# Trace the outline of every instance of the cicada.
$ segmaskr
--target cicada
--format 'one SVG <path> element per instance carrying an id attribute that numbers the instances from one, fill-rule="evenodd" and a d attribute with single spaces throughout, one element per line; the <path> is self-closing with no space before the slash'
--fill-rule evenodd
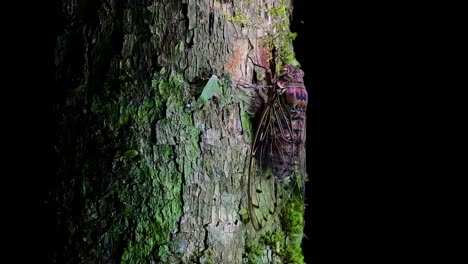
<path id="1" fill-rule="evenodd" d="M 290 64 L 284 63 L 278 76 L 270 80 L 270 84 L 262 86 L 266 91 L 266 100 L 258 122 L 251 150 L 248 180 L 248 206 L 250 218 L 255 230 L 259 231 L 265 227 L 269 220 L 282 208 L 293 193 L 298 193 L 304 201 L 305 163 L 306 116 L 308 96 L 303 80 L 304 72 L 300 69 Z"/>

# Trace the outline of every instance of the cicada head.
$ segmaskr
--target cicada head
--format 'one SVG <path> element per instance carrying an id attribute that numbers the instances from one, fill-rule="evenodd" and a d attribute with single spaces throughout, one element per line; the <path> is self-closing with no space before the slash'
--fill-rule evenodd
<path id="1" fill-rule="evenodd" d="M 303 79 L 304 73 L 302 70 L 297 67 L 293 65 L 288 63 L 284 63 L 282 69 L 281 67 L 280 75 L 277 80 L 283 83 L 303 83 Z"/>

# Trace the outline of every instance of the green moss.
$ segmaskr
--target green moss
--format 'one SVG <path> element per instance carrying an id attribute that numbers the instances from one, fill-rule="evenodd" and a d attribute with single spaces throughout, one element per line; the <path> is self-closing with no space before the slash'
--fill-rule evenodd
<path id="1" fill-rule="evenodd" d="M 304 263 L 304 259 L 302 250 L 301 245 L 303 236 L 304 220 L 304 216 L 303 218 L 305 208 L 303 202 L 302 197 L 297 194 L 293 194 L 290 200 L 288 205 L 284 207 L 281 217 L 281 221 L 284 232 L 288 239 L 286 244 L 284 258 L 285 263 Z"/>
<path id="2" fill-rule="evenodd" d="M 111 223 L 104 236 L 108 244 L 116 250 L 120 248 L 122 263 L 146 263 L 151 259 L 164 262 L 174 253 L 171 249 L 177 248 L 170 239 L 170 234 L 178 229 L 176 224 L 182 215 L 181 191 L 183 178 L 197 169 L 197 158 L 201 155 L 198 143 L 200 130 L 194 126 L 191 116 L 184 112 L 185 104 L 184 91 L 187 86 L 182 76 L 173 72 L 167 74 L 165 70 L 156 74 L 151 84 L 153 91 L 139 100 L 131 99 L 118 95 L 94 97 L 90 108 L 92 113 L 103 120 L 106 126 L 117 135 L 125 131 L 132 131 L 127 136 L 125 143 L 120 147 L 126 150 L 116 155 L 113 162 L 116 171 L 123 172 L 114 182 L 113 190 L 115 203 L 115 208 L 120 208 L 112 218 Z M 139 84 L 131 81 L 126 81 L 122 84 L 121 89 L 139 90 L 132 86 Z M 151 129 L 156 135 L 156 143 L 152 137 Z"/>
<path id="3" fill-rule="evenodd" d="M 302 200 L 299 198 L 291 198 L 287 205 L 284 207 L 280 217 L 281 225 L 281 229 L 267 231 L 256 240 L 246 236 L 245 254 L 246 262 L 251 263 L 264 263 L 260 260 L 266 256 L 266 249 L 268 249 L 277 257 L 278 263 L 291 263 L 300 264 L 305 263 L 301 246 L 303 234 L 304 220 L 303 221 L 304 206 Z"/>
<path id="4" fill-rule="evenodd" d="M 112 97 L 104 95 L 99 96 L 97 95 L 93 97 L 90 108 L 91 112 L 98 115 L 102 115 L 106 126 L 109 126 L 110 129 L 114 131 L 133 125 L 140 127 L 147 125 L 162 115 L 158 108 L 161 104 L 161 98 L 156 99 L 148 97 L 142 99 L 140 102 L 117 94 L 117 96 Z M 127 88 L 128 82 L 124 82 L 124 89 Z"/>
<path id="5" fill-rule="evenodd" d="M 240 13 L 233 16 L 225 14 L 227 20 L 234 23 L 242 25 L 249 26 L 253 24 L 250 21 L 244 14 Z"/>
<path id="6" fill-rule="evenodd" d="M 245 261 L 248 263 L 262 263 L 266 260 L 267 254 L 267 249 L 276 256 L 275 263 L 297 263 L 295 262 L 288 262 L 289 258 L 287 254 L 287 237 L 284 232 L 280 231 L 268 231 L 257 240 L 253 240 L 248 238 L 245 247 Z"/>
<path id="7" fill-rule="evenodd" d="M 278 243 L 283 243 L 285 239 L 285 236 L 283 232 L 281 231 L 273 232 L 269 231 L 267 232 L 259 238 L 259 242 L 272 247 L 276 247 Z"/>
<path id="8" fill-rule="evenodd" d="M 261 263 L 261 257 L 265 254 L 265 250 L 256 243 L 250 240 L 246 242 L 245 247 L 245 253 L 244 258 L 245 256 L 245 262 L 250 264 Z"/>
<path id="9" fill-rule="evenodd" d="M 277 68 L 276 70 L 278 73 L 282 66 L 282 61 L 292 64 L 296 66 L 300 67 L 300 63 L 295 59 L 295 54 L 293 51 L 293 46 L 292 41 L 297 37 L 297 33 L 290 32 L 290 22 L 289 18 L 291 11 L 289 4 L 285 0 L 281 0 L 277 6 L 268 9 L 267 12 L 272 16 L 275 21 L 273 24 L 273 31 L 276 32 L 276 35 L 269 35 L 264 39 L 263 43 L 269 45 L 271 49 L 276 49 L 278 52 L 281 60 L 277 62 Z"/>
<path id="10" fill-rule="evenodd" d="M 167 164 L 156 163 L 156 166 L 150 166 L 152 163 L 152 153 L 148 153 L 143 153 L 143 158 L 138 162 L 131 165 L 129 178 L 120 182 L 117 197 L 125 209 L 123 214 L 117 215 L 120 221 L 115 222 L 112 227 L 116 233 L 122 232 L 122 240 L 126 241 L 127 245 L 124 250 L 121 260 L 124 263 L 145 263 L 147 259 L 155 253 L 159 258 L 167 255 L 167 250 L 171 231 L 176 230 L 176 222 L 182 214 L 182 204 L 179 197 L 181 181 L 181 173 L 175 169 L 172 161 Z M 164 153 L 163 146 L 160 152 Z"/>

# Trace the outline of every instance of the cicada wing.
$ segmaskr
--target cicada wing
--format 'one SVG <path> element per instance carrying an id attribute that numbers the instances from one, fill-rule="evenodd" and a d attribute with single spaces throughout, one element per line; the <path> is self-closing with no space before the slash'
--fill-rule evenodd
<path id="1" fill-rule="evenodd" d="M 288 181 L 282 183 L 282 203 L 279 204 L 277 210 L 281 211 L 291 197 L 295 195 L 294 199 L 299 198 L 303 201 L 304 184 L 305 162 L 304 140 L 305 140 L 305 129 L 304 125 L 305 121 L 305 115 L 300 114 L 300 118 L 295 118 L 296 125 L 293 125 L 292 117 L 290 110 L 283 101 L 278 101 L 280 107 L 276 107 L 275 116 L 275 120 L 279 131 L 278 135 L 274 144 L 283 145 L 280 160 L 284 163 L 289 164 L 290 168 L 287 173 L 291 173 Z M 302 129 L 298 135 L 296 129 Z M 284 142 L 291 142 L 289 145 Z M 286 152 L 287 147 L 285 145 L 290 147 Z M 298 124 L 298 120 L 303 122 Z"/>
<path id="2" fill-rule="evenodd" d="M 261 170 L 261 166 L 256 158 L 252 158 L 250 166 L 251 166 L 249 177 L 249 213 L 253 227 L 258 231 L 265 227 L 266 225 L 276 212 L 276 205 L 277 195 L 275 191 L 276 187 L 276 180 L 266 173 Z"/>
<path id="3" fill-rule="evenodd" d="M 251 156 L 248 179 L 248 203 L 250 219 L 255 230 L 261 230 L 270 218 L 275 209 L 271 201 L 274 201 L 274 194 L 270 192 L 274 187 L 274 180 L 272 176 L 268 177 L 268 172 L 264 169 L 268 167 L 264 160 L 262 159 L 265 155 L 268 138 L 268 124 L 270 121 L 271 107 L 267 104 L 262 113 L 258 127 L 256 131 L 251 153 Z"/>
<path id="4" fill-rule="evenodd" d="M 284 105 L 279 104 L 279 101 L 275 101 L 267 105 L 262 113 L 254 141 L 249 171 L 248 195 L 249 203 L 249 213 L 254 229 L 258 231 L 265 227 L 269 222 L 273 218 L 281 211 L 286 201 L 290 197 L 292 189 L 290 182 L 284 182 L 280 180 L 282 176 L 274 174 L 279 170 L 273 171 L 272 164 L 283 164 L 286 166 L 294 166 L 294 164 L 290 164 L 293 159 L 290 152 L 285 151 L 285 142 L 291 141 L 292 131 L 289 117 Z M 273 100 L 277 100 L 276 96 Z M 285 168 L 286 172 L 289 169 Z"/>

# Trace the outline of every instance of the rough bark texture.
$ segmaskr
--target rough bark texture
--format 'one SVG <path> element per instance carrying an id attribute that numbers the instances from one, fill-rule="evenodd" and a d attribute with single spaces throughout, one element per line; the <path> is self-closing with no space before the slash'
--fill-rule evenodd
<path id="1" fill-rule="evenodd" d="M 57 174 L 57 192 L 50 196 L 57 209 L 57 230 L 60 235 L 53 258 L 56 263 L 249 263 L 302 262 L 300 249 L 288 246 L 293 238 L 281 226 L 286 220 L 272 222 L 271 233 L 256 234 L 246 219 L 246 182 L 252 129 L 245 108 L 245 92 L 235 86 L 234 81 L 251 82 L 253 77 L 253 61 L 264 61 L 272 48 L 280 49 L 284 57 L 292 57 L 288 18 L 290 1 L 267 0 L 261 1 L 213 1 L 203 0 L 161 1 L 127 0 L 79 1 L 63 0 L 60 7 L 63 27 L 56 41 L 56 80 L 63 92 L 62 100 L 55 105 L 60 117 L 57 123 L 58 138 L 56 144 L 57 154 L 61 161 Z M 302 226 L 301 218 L 295 225 Z"/>

